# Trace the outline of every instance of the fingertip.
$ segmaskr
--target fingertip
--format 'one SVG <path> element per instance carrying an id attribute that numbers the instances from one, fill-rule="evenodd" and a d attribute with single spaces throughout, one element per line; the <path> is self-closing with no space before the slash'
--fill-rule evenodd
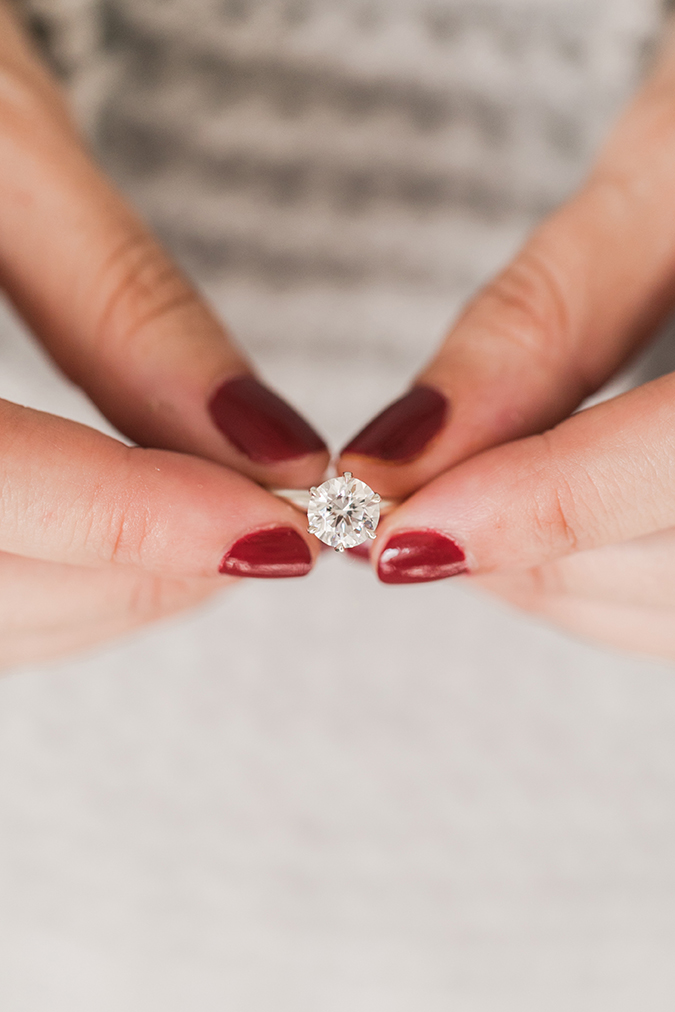
<path id="1" fill-rule="evenodd" d="M 352 454 L 394 464 L 408 463 L 419 457 L 446 424 L 449 413 L 449 403 L 446 397 L 439 389 L 423 384 L 419 384 L 388 406 L 366 425 L 342 450 L 343 455 Z"/>
<path id="2" fill-rule="evenodd" d="M 219 568 L 220 574 L 251 578 L 275 579 L 282 578 L 297 578 L 307 575 L 313 567 L 314 561 L 311 549 L 300 533 L 292 527 L 274 527 L 249 533 L 235 542 L 222 559 Z"/>
<path id="3" fill-rule="evenodd" d="M 207 400 L 208 417 L 222 439 L 223 461 L 267 486 L 305 489 L 322 480 L 330 462 L 330 454 L 324 439 L 287 401 L 250 374 L 240 374 L 219 383 Z M 217 441 L 210 452 L 217 459 L 219 455 Z"/>
<path id="4" fill-rule="evenodd" d="M 114 560 L 168 575 L 280 578 L 300 577 L 310 572 L 319 554 L 315 539 L 306 532 L 306 518 L 295 508 L 244 476 L 203 459 L 165 451 L 125 448 L 127 467 L 122 476 L 131 487 L 124 513 L 116 522 L 122 533 L 115 539 Z"/>
<path id="5" fill-rule="evenodd" d="M 377 574 L 380 581 L 387 584 L 406 584 L 432 582 L 468 573 L 466 555 L 462 547 L 446 534 L 438 530 L 419 529 L 396 531 L 389 536 L 377 561 Z"/>
<path id="6" fill-rule="evenodd" d="M 326 450 L 325 452 L 309 454 L 296 460 L 278 463 L 258 470 L 254 477 L 264 485 L 273 489 L 287 488 L 307 490 L 312 486 L 320 483 L 324 480 L 330 461 L 330 453 Z"/>
<path id="7" fill-rule="evenodd" d="M 208 410 L 214 424 L 231 444 L 254 463 L 272 466 L 318 455 L 328 455 L 328 450 L 325 441 L 307 421 L 281 397 L 252 375 L 240 375 L 222 382 L 208 400 Z"/>
<path id="8" fill-rule="evenodd" d="M 345 454 L 338 459 L 337 466 L 338 473 L 351 472 L 358 478 L 363 481 L 382 496 L 397 499 L 402 498 L 417 490 L 425 480 L 425 473 L 415 465 L 397 465 L 384 463 L 375 459 L 355 454 Z"/>
<path id="9" fill-rule="evenodd" d="M 350 470 L 384 495 L 403 496 L 414 490 L 427 476 L 427 455 L 445 429 L 451 414 L 450 402 L 441 390 L 426 384 L 418 384 L 387 407 L 362 429 L 342 450 L 339 462 L 339 470 Z"/>

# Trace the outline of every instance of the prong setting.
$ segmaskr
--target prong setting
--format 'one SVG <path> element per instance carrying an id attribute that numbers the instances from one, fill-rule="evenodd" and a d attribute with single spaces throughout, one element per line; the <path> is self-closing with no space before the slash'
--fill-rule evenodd
<path id="1" fill-rule="evenodd" d="M 329 479 L 319 486 L 311 488 L 308 511 L 308 532 L 340 553 L 374 539 L 377 526 L 379 522 L 381 497 L 362 481 L 354 477 L 352 472 L 344 472 L 343 476 Z"/>

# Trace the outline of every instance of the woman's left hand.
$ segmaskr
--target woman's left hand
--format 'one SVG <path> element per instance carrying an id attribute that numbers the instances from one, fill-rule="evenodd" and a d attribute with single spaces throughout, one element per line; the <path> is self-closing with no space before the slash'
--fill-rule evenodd
<path id="1" fill-rule="evenodd" d="M 114 426 L 137 444 L 199 455 L 231 468 L 262 484 L 281 487 L 308 486 L 324 473 L 329 455 L 323 440 L 294 409 L 257 380 L 249 362 L 196 289 L 179 270 L 136 213 L 96 165 L 69 114 L 64 95 L 37 56 L 5 0 L 0 0 L 0 284 L 57 365 L 88 395 Z"/>
<path id="2" fill-rule="evenodd" d="M 92 429 L 0 400 L 0 666 L 44 659 L 98 642 L 202 600 L 236 576 L 285 578 L 309 573 L 319 546 L 306 532 L 306 518 L 259 486 L 308 486 L 323 475 L 329 456 L 323 441 L 290 406 L 261 384 L 206 303 L 95 164 L 70 117 L 62 92 L 38 59 L 8 4 L 0 0 L 0 284 L 56 363 L 137 446 L 131 448 Z"/>

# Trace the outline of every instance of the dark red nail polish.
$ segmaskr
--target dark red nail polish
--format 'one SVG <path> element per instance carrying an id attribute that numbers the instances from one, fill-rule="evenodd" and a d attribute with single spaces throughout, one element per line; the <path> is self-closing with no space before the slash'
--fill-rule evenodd
<path id="1" fill-rule="evenodd" d="M 392 535 L 378 561 L 378 576 L 382 582 L 390 584 L 403 584 L 434 581 L 461 574 L 468 571 L 463 550 L 450 538 L 433 530 L 413 530 Z"/>
<path id="2" fill-rule="evenodd" d="M 413 459 L 421 453 L 430 441 L 443 427 L 447 419 L 449 404 L 444 395 L 431 387 L 421 385 L 414 387 L 404 396 L 386 408 L 362 430 L 343 450 L 343 454 L 351 453 L 363 455 L 387 461 L 403 461 Z"/>
<path id="3" fill-rule="evenodd" d="M 265 464 L 294 459 L 327 449 L 324 441 L 304 419 L 281 398 L 253 377 L 243 376 L 225 382 L 215 393 L 209 403 L 209 411 L 215 424 L 233 445 L 253 461 Z"/>
<path id="4" fill-rule="evenodd" d="M 285 578 L 305 576 L 312 569 L 312 557 L 309 547 L 296 529 L 284 527 L 264 530 L 253 533 L 237 541 L 223 559 L 219 568 L 220 573 L 236 576 L 254 578 Z"/>

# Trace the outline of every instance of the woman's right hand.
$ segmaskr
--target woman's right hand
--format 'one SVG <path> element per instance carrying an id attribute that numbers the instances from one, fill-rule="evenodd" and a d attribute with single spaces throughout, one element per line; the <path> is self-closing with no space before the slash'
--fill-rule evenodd
<path id="1" fill-rule="evenodd" d="M 293 576 L 308 572 L 317 551 L 301 515 L 259 486 L 307 487 L 322 477 L 329 457 L 323 441 L 295 411 L 260 382 L 205 303 L 94 164 L 72 122 L 60 90 L 41 63 L 9 8 L 0 2 L 0 283 L 60 368 L 86 392 L 110 421 L 139 446 L 131 448 L 86 427 L 0 401 L 0 665 L 34 659 L 89 643 L 196 601 L 221 586 L 226 575 Z"/>
<path id="2" fill-rule="evenodd" d="M 573 415 L 580 403 L 610 378 L 642 346 L 675 302 L 675 35 L 670 35 L 656 68 L 616 126 L 585 186 L 539 227 L 513 262 L 472 301 L 410 393 L 375 419 L 344 449 L 341 463 L 386 495 L 412 495 L 382 523 L 372 554 L 381 579 L 388 583 L 422 582 L 470 571 L 479 583 L 515 603 L 579 632 L 609 643 L 675 659 L 675 372 Z"/>

